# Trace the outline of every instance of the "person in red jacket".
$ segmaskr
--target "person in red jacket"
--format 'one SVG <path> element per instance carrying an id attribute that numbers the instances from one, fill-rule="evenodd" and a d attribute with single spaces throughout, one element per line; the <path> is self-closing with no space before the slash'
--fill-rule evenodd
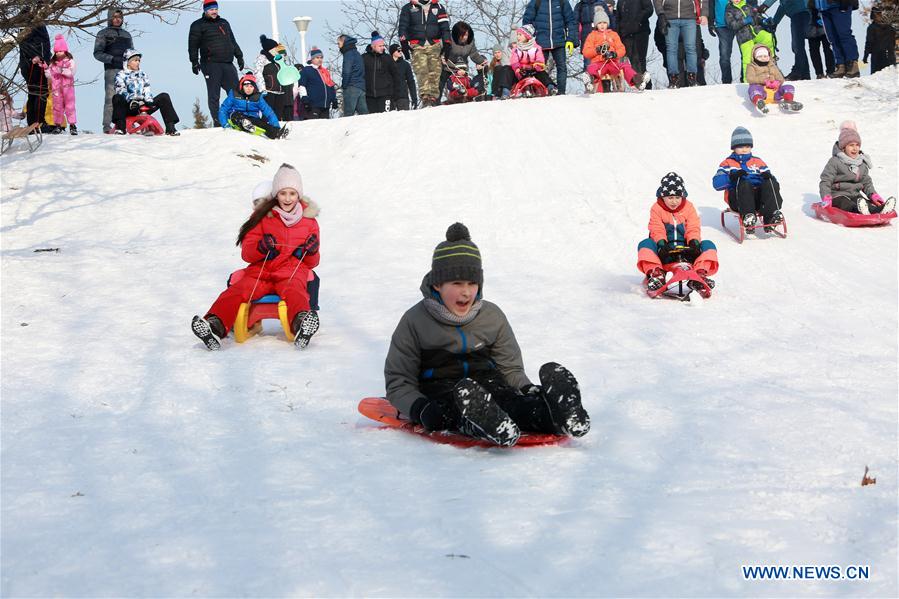
<path id="1" fill-rule="evenodd" d="M 648 81 L 644 75 L 634 71 L 629 61 L 623 61 L 626 53 L 625 46 L 616 32 L 609 29 L 609 18 L 603 7 L 597 6 L 595 10 L 594 23 L 595 29 L 587 36 L 582 51 L 585 58 L 591 61 L 586 70 L 593 77 L 595 90 L 601 92 L 602 78 L 606 76 L 618 77 L 621 73 L 628 84 L 642 91 Z"/>
<path id="2" fill-rule="evenodd" d="M 650 236 L 639 243 L 637 268 L 646 275 L 645 284 L 651 292 L 664 286 L 666 274 L 661 266 L 684 258 L 692 264 L 695 270 L 705 281 L 709 288 L 714 288 L 714 281 L 709 277 L 718 271 L 718 263 L 716 247 L 713 242 L 701 239 L 701 221 L 694 206 L 687 198 L 687 192 L 682 178 L 672 171 L 663 177 L 656 194 L 656 202 L 652 205 L 648 227 Z M 702 295 L 707 295 L 708 291 L 695 281 L 691 281 L 687 284 Z M 688 248 L 678 251 L 682 247 Z"/>
<path id="3" fill-rule="evenodd" d="M 240 228 L 237 245 L 241 246 L 242 258 L 250 265 L 243 270 L 243 276 L 220 294 L 203 318 L 193 316 L 192 330 L 210 350 L 220 349 L 222 340 L 233 326 L 241 304 L 275 292 L 286 302 L 296 347 L 304 349 L 319 327 L 319 316 L 310 307 L 309 295 L 306 288 L 309 272 L 319 264 L 319 226 L 315 218 L 319 212 L 318 206 L 303 194 L 302 178 L 294 167 L 285 163 L 279 168 L 272 181 L 271 196 L 258 204 L 249 218 Z"/>
<path id="4" fill-rule="evenodd" d="M 450 65 L 452 69 L 452 74 L 447 80 L 445 91 L 447 104 L 461 103 L 469 101 L 477 97 L 480 93 L 477 88 L 473 85 L 471 79 L 468 75 L 467 59 L 461 59 L 455 65 Z"/>

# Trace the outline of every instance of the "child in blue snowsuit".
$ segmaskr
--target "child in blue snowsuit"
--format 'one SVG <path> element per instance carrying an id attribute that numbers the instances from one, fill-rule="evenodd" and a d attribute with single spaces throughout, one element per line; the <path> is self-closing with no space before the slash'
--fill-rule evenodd
<path id="1" fill-rule="evenodd" d="M 266 136 L 272 139 L 285 138 L 288 132 L 286 125 L 282 128 L 276 115 L 270 106 L 265 102 L 264 95 L 259 92 L 255 77 L 252 73 L 247 73 L 240 79 L 237 90 L 229 91 L 227 99 L 222 103 L 219 112 L 219 121 L 224 129 L 233 127 L 252 132 L 258 127 L 264 130 Z"/>

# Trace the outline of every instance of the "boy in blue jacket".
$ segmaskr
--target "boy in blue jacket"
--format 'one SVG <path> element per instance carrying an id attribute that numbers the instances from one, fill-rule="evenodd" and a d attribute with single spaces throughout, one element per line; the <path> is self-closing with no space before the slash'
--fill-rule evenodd
<path id="1" fill-rule="evenodd" d="M 227 99 L 222 103 L 219 112 L 219 121 L 224 129 L 237 128 L 250 132 L 254 131 L 256 127 L 263 129 L 266 136 L 272 139 L 284 138 L 289 133 L 286 125 L 282 128 L 272 108 L 265 102 L 264 97 L 258 90 L 255 76 L 251 73 L 247 73 L 239 81 L 237 90 L 229 91 Z"/>

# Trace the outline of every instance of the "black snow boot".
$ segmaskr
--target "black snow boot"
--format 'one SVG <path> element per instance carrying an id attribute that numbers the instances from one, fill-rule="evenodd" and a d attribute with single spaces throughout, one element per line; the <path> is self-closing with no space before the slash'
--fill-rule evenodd
<path id="1" fill-rule="evenodd" d="M 312 336 L 316 333 L 319 328 L 319 318 L 316 312 L 312 311 L 302 311 L 297 314 L 294 319 L 292 325 L 292 329 L 295 335 L 294 342 L 296 347 L 300 349 L 305 349 L 308 345 Z"/>
<path id="2" fill-rule="evenodd" d="M 195 335 L 200 338 L 209 350 L 217 350 L 221 348 L 221 341 L 226 335 L 225 327 L 217 316 L 210 314 L 205 319 L 201 318 L 197 315 L 193 316 L 191 327 Z"/>
<path id="3" fill-rule="evenodd" d="M 588 433 L 590 429 L 590 419 L 581 402 L 581 397 L 578 384 L 572 373 L 562 366 L 556 363 L 550 362 L 541 367 L 539 375 L 548 407 L 557 430 L 557 434 L 564 434 L 576 437 L 580 437 Z"/>
<path id="4" fill-rule="evenodd" d="M 460 432 L 472 437 L 489 441 L 500 446 L 511 446 L 516 444 L 520 436 L 520 431 L 516 423 L 493 400 L 491 395 L 477 382 L 469 378 L 458 381 L 453 390 L 453 398 L 461 417 L 460 422 Z"/>

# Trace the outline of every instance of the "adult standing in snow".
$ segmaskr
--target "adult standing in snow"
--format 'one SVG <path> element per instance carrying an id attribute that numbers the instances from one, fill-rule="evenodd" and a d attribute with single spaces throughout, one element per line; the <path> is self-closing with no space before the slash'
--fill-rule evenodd
<path id="1" fill-rule="evenodd" d="M 441 66 L 441 54 L 444 44 L 450 43 L 449 17 L 446 9 L 436 0 L 411 0 L 401 8 L 398 24 L 398 33 L 401 45 L 411 53 L 411 62 L 418 84 L 422 107 L 436 105 L 441 92 L 440 86 Z"/>
<path id="2" fill-rule="evenodd" d="M 707 25 L 708 1 L 698 0 L 654 0 L 656 12 L 659 20 L 658 26 L 665 39 L 667 57 L 667 71 L 669 78 L 669 87 L 674 88 L 679 87 L 678 56 L 678 44 L 681 39 L 684 43 L 687 77 L 687 85 L 691 87 L 699 84 L 697 77 L 698 68 L 697 33 L 697 23 L 701 25 Z"/>
<path id="3" fill-rule="evenodd" d="M 398 76 L 394 60 L 385 52 L 386 45 L 384 40 L 376 30 L 372 35 L 372 40 L 363 57 L 363 63 L 365 72 L 366 102 L 369 113 L 385 113 L 387 100 L 394 97 L 396 80 Z"/>
<path id="4" fill-rule="evenodd" d="M 650 32 L 649 19 L 653 13 L 653 8 L 651 0 L 619 0 L 616 13 L 617 19 L 617 31 L 624 45 L 627 56 L 636 72 L 642 74 L 646 72 L 646 62 Z"/>
<path id="5" fill-rule="evenodd" d="M 794 57 L 794 64 L 786 79 L 790 81 L 810 79 L 810 71 L 808 57 L 806 51 L 806 42 L 811 16 L 806 5 L 806 0 L 767 0 L 759 7 L 759 11 L 763 13 L 769 9 L 776 2 L 781 2 L 773 18 L 774 26 L 778 25 L 785 15 L 790 18 L 791 46 Z"/>
<path id="6" fill-rule="evenodd" d="M 579 44 L 577 25 L 574 13 L 568 0 L 529 0 L 524 12 L 522 20 L 523 25 L 530 25 L 534 27 L 537 44 L 543 49 L 544 54 L 547 58 L 551 55 L 556 66 L 558 94 L 565 94 L 567 78 L 567 58 Z"/>
<path id="7" fill-rule="evenodd" d="M 857 43 L 852 31 L 852 11 L 858 7 L 858 0 L 813 0 L 822 18 L 827 37 L 831 44 L 836 64 L 835 70 L 830 77 L 835 78 L 847 77 L 854 78 L 860 75 L 858 64 L 859 53 Z"/>
<path id="8" fill-rule="evenodd" d="M 107 27 L 99 31 L 95 39 L 93 54 L 94 58 L 104 64 L 104 86 L 105 96 L 102 120 L 103 133 L 108 133 L 112 126 L 112 99 L 115 94 L 115 80 L 118 73 L 124 66 L 123 57 L 126 50 L 133 49 L 133 42 L 131 34 L 124 27 L 124 15 L 122 10 L 114 7 L 107 11 Z"/>
<path id="9" fill-rule="evenodd" d="M 470 59 L 482 74 L 489 60 L 478 52 L 474 39 L 474 33 L 470 25 L 463 21 L 459 21 L 452 26 L 450 43 L 445 45 L 442 60 L 444 67 L 441 72 L 440 83 L 440 90 L 444 89 L 452 68 L 461 63 L 467 64 Z"/>
<path id="10" fill-rule="evenodd" d="M 221 91 L 230 92 L 238 87 L 238 74 L 233 64 L 236 58 L 238 69 L 244 70 L 244 61 L 242 51 L 237 43 L 228 21 L 219 16 L 219 8 L 216 0 L 203 0 L 203 15 L 191 24 L 188 39 L 188 51 L 193 73 L 198 74 L 202 71 L 206 82 L 209 112 L 212 116 L 215 127 L 219 127 L 218 117 Z"/>
<path id="11" fill-rule="evenodd" d="M 356 46 L 358 40 L 350 35 L 342 34 L 337 38 L 337 45 L 343 57 L 341 74 L 342 80 L 341 87 L 343 98 L 343 116 L 347 117 L 357 114 L 368 114 L 368 109 L 365 98 L 366 85 L 365 76 L 365 70 L 362 58 Z"/>
<path id="12" fill-rule="evenodd" d="M 736 32 L 728 27 L 725 18 L 726 9 L 731 0 L 708 0 L 709 15 L 708 20 L 708 29 L 710 36 L 718 38 L 719 64 L 723 84 L 729 84 L 733 83 L 732 68 L 732 57 Z"/>
<path id="13" fill-rule="evenodd" d="M 45 123 L 45 115 L 49 93 L 49 84 L 41 65 L 50 61 L 52 55 L 49 34 L 45 25 L 35 26 L 23 41 L 19 45 L 19 70 L 27 86 L 27 101 L 26 108 L 28 125 L 40 123 L 42 131 L 46 132 L 50 129 Z M 24 11 L 30 11 L 29 7 Z"/>
<path id="14" fill-rule="evenodd" d="M 389 54 L 395 63 L 397 76 L 395 80 L 394 95 L 391 106 L 391 110 L 409 110 L 414 107 L 418 103 L 416 83 L 414 77 L 411 65 L 404 59 L 401 46 L 398 44 L 392 44 L 389 49 Z"/>

